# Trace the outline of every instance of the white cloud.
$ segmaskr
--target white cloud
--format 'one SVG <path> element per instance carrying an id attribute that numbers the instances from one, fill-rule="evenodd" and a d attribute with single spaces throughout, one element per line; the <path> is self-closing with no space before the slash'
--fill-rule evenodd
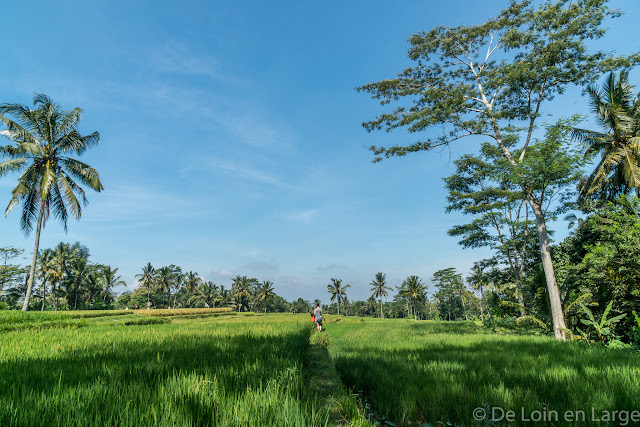
<path id="1" fill-rule="evenodd" d="M 205 276 L 207 280 L 212 280 L 210 281 L 216 282 L 225 281 L 231 279 L 231 278 L 236 275 L 232 272 L 224 269 L 213 269 Z"/>
<path id="2" fill-rule="evenodd" d="M 307 209 L 309 210 L 298 211 L 289 213 L 284 215 L 285 219 L 293 221 L 309 223 L 316 217 L 319 212 L 319 209 Z"/>
<path id="3" fill-rule="evenodd" d="M 317 271 L 329 271 L 342 270 L 346 270 L 349 268 L 347 264 L 337 264 L 333 263 L 335 264 L 330 264 L 317 267 Z"/>

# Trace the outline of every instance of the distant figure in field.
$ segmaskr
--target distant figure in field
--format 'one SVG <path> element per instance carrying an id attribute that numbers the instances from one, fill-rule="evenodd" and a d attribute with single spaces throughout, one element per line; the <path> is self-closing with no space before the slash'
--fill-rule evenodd
<path id="1" fill-rule="evenodd" d="M 318 303 L 313 313 L 315 317 L 315 322 L 319 333 L 322 329 L 322 320 L 323 322 L 322 313 L 322 309 L 320 308 L 320 304 Z"/>

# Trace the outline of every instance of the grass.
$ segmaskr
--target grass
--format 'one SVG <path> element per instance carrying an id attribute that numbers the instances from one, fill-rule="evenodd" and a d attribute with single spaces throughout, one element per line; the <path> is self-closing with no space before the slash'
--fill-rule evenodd
<path id="1" fill-rule="evenodd" d="M 327 424 L 328 415 L 317 395 L 310 391 L 303 367 L 303 358 L 308 342 L 311 325 L 303 316 L 271 316 L 267 323 L 262 316 L 224 317 L 138 327 L 114 327 L 97 319 L 87 327 L 79 329 L 37 329 L 7 332 L 0 335 L 0 426 L 40 425 L 44 422 L 52 426 L 75 425 L 176 425 L 321 426 Z"/>
<path id="2" fill-rule="evenodd" d="M 593 407 L 596 413 L 617 410 L 631 411 L 640 407 L 640 358 L 638 354 L 569 342 L 565 343 L 543 336 L 515 336 L 490 334 L 473 322 L 417 322 L 400 319 L 390 320 L 342 318 L 341 322 L 328 323 L 329 352 L 344 383 L 368 397 L 376 411 L 401 425 L 419 425 L 423 423 L 450 422 L 462 425 L 484 425 L 473 417 L 474 408 L 514 410 L 517 415 L 516 420 L 508 425 L 521 425 L 521 414 L 529 415 L 536 411 L 557 411 L 560 415 L 568 411 L 583 410 L 590 416 Z M 584 425 L 584 422 L 564 422 L 561 415 L 557 425 Z"/>
<path id="3" fill-rule="evenodd" d="M 0 426 L 40 425 L 201 426 L 371 426 L 366 416 L 375 416 L 374 422 L 412 426 L 440 422 L 468 426 L 493 424 L 473 419 L 474 408 L 512 410 L 517 414 L 514 421 L 497 425 L 521 425 L 520 413 L 584 410 L 587 414 L 640 408 L 640 354 L 573 343 L 562 343 L 546 336 L 495 334 L 472 322 L 417 322 L 401 319 L 381 320 L 327 316 L 327 332 L 316 333 L 307 315 L 259 315 L 244 313 L 184 311 L 182 315 L 152 316 L 128 310 L 113 316 L 92 316 L 95 312 L 22 313 L 0 311 L 0 405 Z M 561 420 L 553 425 L 573 425 Z"/>

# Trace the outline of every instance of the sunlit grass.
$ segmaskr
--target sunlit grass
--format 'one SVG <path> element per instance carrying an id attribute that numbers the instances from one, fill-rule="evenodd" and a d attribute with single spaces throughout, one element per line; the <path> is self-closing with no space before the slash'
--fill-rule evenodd
<path id="1" fill-rule="evenodd" d="M 326 414 L 315 395 L 308 392 L 302 361 L 311 326 L 305 317 L 271 316 L 267 323 L 262 315 L 237 319 L 212 318 L 194 322 L 128 327 L 113 327 L 95 320 L 89 327 L 74 329 L 41 329 L 7 332 L 0 335 L 0 425 L 137 425 L 219 425 L 250 426 L 279 425 L 316 426 L 325 424 Z"/>
<path id="2" fill-rule="evenodd" d="M 470 322 L 417 322 L 402 320 L 344 319 L 340 322 L 328 324 L 330 354 L 344 382 L 355 390 L 362 390 L 379 413 L 404 425 L 419 425 L 424 422 L 455 422 L 464 425 L 476 425 L 472 411 L 480 406 L 501 408 L 527 414 L 537 410 L 556 410 L 561 414 L 568 410 L 603 411 L 640 409 L 640 358 L 637 354 L 574 343 L 566 343 L 542 336 L 512 336 L 488 334 L 480 327 Z"/>

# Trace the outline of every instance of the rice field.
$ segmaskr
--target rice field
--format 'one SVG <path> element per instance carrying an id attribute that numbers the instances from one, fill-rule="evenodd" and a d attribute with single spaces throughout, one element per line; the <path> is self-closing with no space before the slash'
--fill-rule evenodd
<path id="1" fill-rule="evenodd" d="M 609 349 L 570 342 L 563 343 L 546 336 L 522 336 L 489 334 L 472 322 L 418 322 L 400 319 L 387 320 L 342 318 L 338 323 L 329 323 L 327 335 L 329 353 L 344 383 L 368 399 L 376 413 L 404 426 L 445 423 L 468 426 L 479 425 L 572 425 L 598 424 L 614 411 L 622 411 L 614 422 L 602 422 L 598 425 L 640 425 L 640 412 L 636 412 L 639 422 L 631 422 L 631 412 L 640 410 L 640 353 Z"/>
<path id="2" fill-rule="evenodd" d="M 329 415 L 318 396 L 309 390 L 308 379 L 303 366 L 304 353 L 309 341 L 311 325 L 306 316 L 263 316 L 229 316 L 194 319 L 160 319 L 168 323 L 126 327 L 113 323 L 113 319 L 94 319 L 86 328 L 42 328 L 0 333 L 0 426 L 32 425 L 65 426 L 77 425 L 162 426 L 218 425 L 223 426 L 328 426 Z M 120 318 L 143 316 L 129 314 Z"/>
<path id="3" fill-rule="evenodd" d="M 367 416 L 374 415 L 373 424 L 415 426 L 446 424 L 463 426 L 516 425 L 586 425 L 593 413 L 600 417 L 607 411 L 631 411 L 640 408 L 640 353 L 586 346 L 580 343 L 562 343 L 545 336 L 522 336 L 493 334 L 472 322 L 417 322 L 401 319 L 341 318 L 327 315 L 327 331 L 319 334 L 314 329 L 307 315 L 261 315 L 220 311 L 146 314 L 129 310 L 97 316 L 88 312 L 36 313 L 0 312 L 0 426 L 68 426 L 72 425 L 165 426 L 370 426 Z M 566 411 L 585 411 L 587 420 L 569 421 L 561 419 Z M 635 425 L 620 419 L 598 425 Z M 536 412 L 553 418 L 535 422 Z"/>

